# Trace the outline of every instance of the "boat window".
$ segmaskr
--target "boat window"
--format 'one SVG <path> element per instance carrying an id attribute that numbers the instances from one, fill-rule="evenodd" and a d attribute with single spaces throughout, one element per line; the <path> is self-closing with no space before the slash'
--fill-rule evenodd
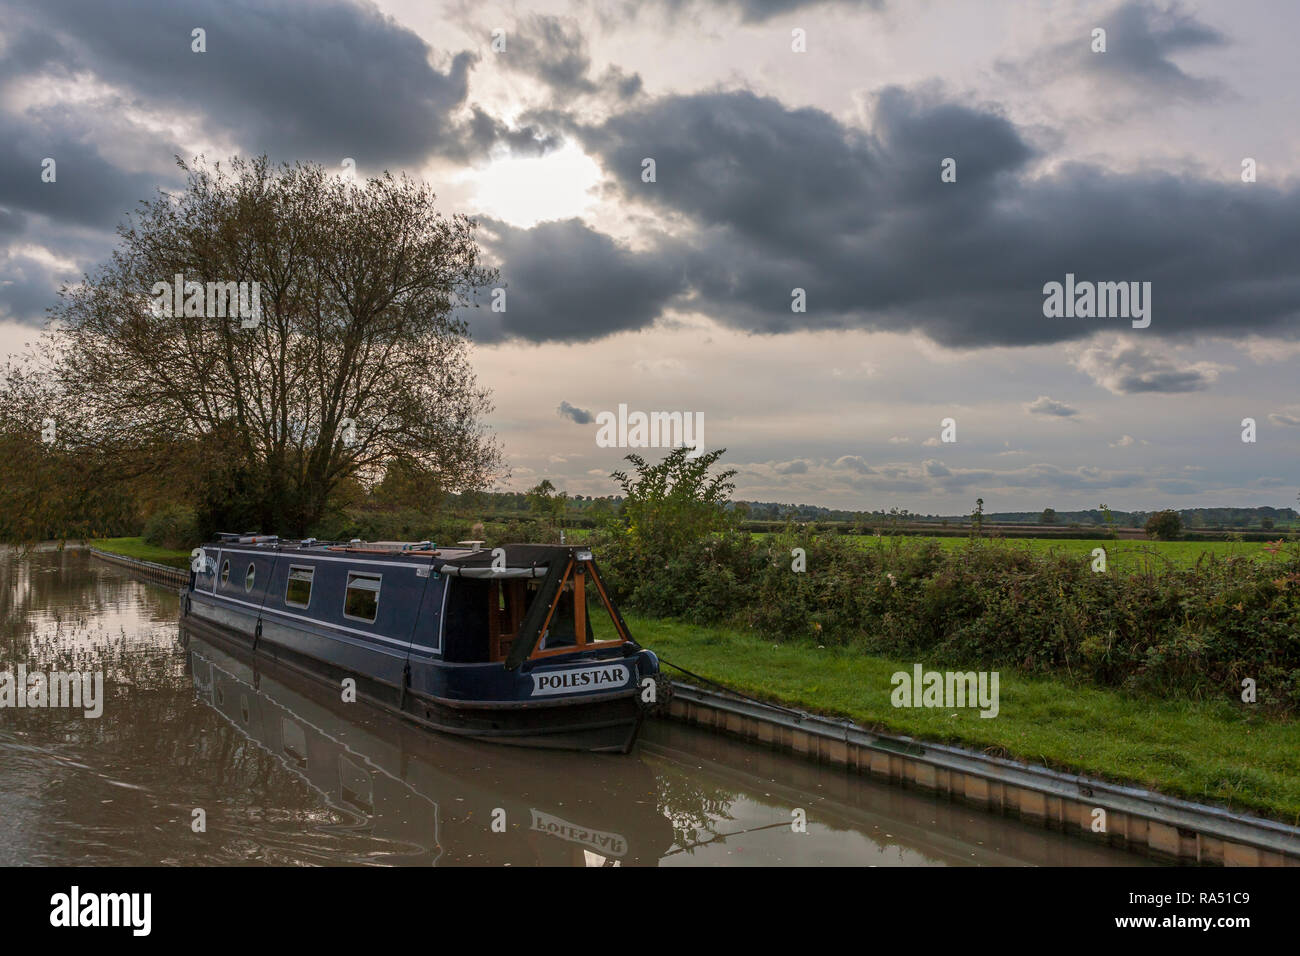
<path id="1" fill-rule="evenodd" d="M 444 660 L 457 663 L 480 663 L 489 660 L 489 638 L 493 605 L 491 588 L 496 582 L 481 579 L 461 578 L 448 578 L 446 585 L 446 602 L 443 617 L 442 635 L 439 641 Z"/>
<path id="2" fill-rule="evenodd" d="M 250 591 L 253 587 L 255 579 L 255 564 L 250 562 L 246 574 L 244 587 L 246 592 Z"/>
<path id="3" fill-rule="evenodd" d="M 284 601 L 286 605 L 303 608 L 307 608 L 310 602 L 313 578 L 315 568 L 309 567 L 291 566 L 288 579 Z"/>
<path id="4" fill-rule="evenodd" d="M 229 579 L 230 569 L 230 563 L 228 559 L 223 562 L 221 573 L 221 582 L 222 586 L 227 585 Z"/>
<path id="5" fill-rule="evenodd" d="M 354 572 L 348 572 L 344 609 L 344 617 L 373 623 L 376 618 L 381 576 Z"/>

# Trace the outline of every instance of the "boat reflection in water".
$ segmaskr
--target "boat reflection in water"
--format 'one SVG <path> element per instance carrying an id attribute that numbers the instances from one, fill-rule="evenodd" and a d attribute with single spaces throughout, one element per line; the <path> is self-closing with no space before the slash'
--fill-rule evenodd
<path id="1" fill-rule="evenodd" d="M 534 751 L 488 746 L 444 735 L 432 735 L 363 703 L 343 703 L 342 696 L 232 645 L 218 644 L 183 626 L 180 634 L 197 694 L 239 732 L 265 750 L 319 794 L 351 831 L 392 849 L 391 854 L 372 854 L 377 862 L 455 865 L 654 865 L 673 843 L 672 825 L 657 809 L 655 774 L 636 757 L 619 759 L 566 751 Z M 599 773 L 602 786 L 591 799 L 575 792 L 573 782 Z"/>

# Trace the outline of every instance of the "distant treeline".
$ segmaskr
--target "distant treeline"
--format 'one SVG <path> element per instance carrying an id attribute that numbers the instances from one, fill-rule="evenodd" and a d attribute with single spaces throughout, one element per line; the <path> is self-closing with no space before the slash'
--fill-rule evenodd
<path id="1" fill-rule="evenodd" d="M 1300 522 L 1300 513 L 1290 507 L 1278 508 L 1264 506 L 1252 508 L 1207 508 L 1175 509 L 1182 519 L 1186 528 L 1241 528 L 1260 527 L 1263 521 L 1268 520 L 1279 526 Z M 1057 524 L 1105 524 L 1105 513 L 1099 510 L 1093 510 L 1056 512 Z M 1043 516 L 1041 511 L 996 513 L 986 515 L 986 520 L 1005 523 L 1039 523 Z M 1111 515 L 1116 526 L 1141 527 L 1152 513 L 1143 511 L 1125 512 L 1112 510 Z"/>
<path id="2" fill-rule="evenodd" d="M 942 537 L 968 537 L 973 533 L 969 524 L 945 526 L 925 523 L 891 524 L 854 523 L 831 521 L 792 522 L 798 527 L 822 534 Z M 1104 525 L 1078 528 L 1043 526 L 1004 526 L 985 520 L 980 536 L 1019 539 L 1092 540 L 1109 535 Z M 1180 541 L 1220 541 L 1229 538 L 1245 541 L 1268 541 L 1287 536 L 1288 532 L 1284 530 L 1238 531 L 1220 530 L 1186 531 L 1177 536 Z M 738 523 L 739 530 L 756 533 L 780 533 L 792 523 L 783 521 L 743 521 Z M 1132 529 L 1119 526 L 1117 530 L 1129 532 L 1127 537 L 1143 537 Z"/>
<path id="3" fill-rule="evenodd" d="M 782 525 L 788 520 L 799 522 L 841 522 L 873 526 L 906 524 L 967 525 L 971 519 L 970 514 L 956 515 L 921 514 L 895 508 L 888 511 L 851 511 L 804 504 L 786 504 L 771 502 L 734 501 L 731 506 L 751 522 Z M 1290 507 L 1278 508 L 1264 506 L 1251 508 L 1205 508 L 1175 509 L 1182 519 L 1184 527 L 1191 531 L 1202 530 L 1265 529 L 1270 521 L 1274 527 L 1286 527 L 1300 524 L 1300 513 Z M 982 515 L 985 524 L 1067 527 L 1071 525 L 1094 525 L 1103 527 L 1110 523 L 1117 528 L 1142 528 L 1152 512 L 1111 510 L 1109 522 L 1102 510 L 1058 511 L 1045 509 L 1032 512 L 993 512 Z"/>

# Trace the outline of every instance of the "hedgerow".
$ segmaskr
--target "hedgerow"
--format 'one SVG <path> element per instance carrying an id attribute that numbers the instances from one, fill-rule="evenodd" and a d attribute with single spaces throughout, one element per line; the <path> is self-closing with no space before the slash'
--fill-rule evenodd
<path id="1" fill-rule="evenodd" d="M 761 541 L 734 531 L 709 534 L 668 555 L 647 550 L 628 529 L 610 528 L 592 543 L 607 579 L 622 604 L 641 613 L 752 628 L 774 641 L 800 639 L 858 648 L 867 653 L 914 656 L 939 665 L 1012 667 L 1029 672 L 1065 673 L 1100 684 L 1160 695 L 1241 696 L 1245 679 L 1254 680 L 1259 703 L 1276 710 L 1300 709 L 1300 548 L 1279 548 L 1265 560 L 1211 557 L 1190 569 L 1169 568 L 1156 573 L 1097 572 L 1090 558 L 1024 549 L 974 540 L 966 547 L 948 552 L 933 542 L 885 537 L 874 548 L 794 529 Z M 803 549 L 806 570 L 795 571 L 797 549 Z"/>

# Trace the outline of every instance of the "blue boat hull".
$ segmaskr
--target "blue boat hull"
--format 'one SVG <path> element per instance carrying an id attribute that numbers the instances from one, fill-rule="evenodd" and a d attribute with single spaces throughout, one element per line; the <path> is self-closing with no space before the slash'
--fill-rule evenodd
<path id="1" fill-rule="evenodd" d="M 187 589 L 182 598 L 183 625 L 207 638 L 261 655 L 340 691 L 348 678 L 355 682 L 355 699 L 373 704 L 432 730 L 502 744 L 539 748 L 625 753 L 631 750 L 647 711 L 642 699 L 642 679 L 658 675 L 657 660 L 647 651 L 599 656 L 586 655 L 513 672 L 497 664 L 448 664 L 416 645 L 355 638 L 243 608 L 201 591 Z M 560 675 L 603 673 L 622 673 L 625 678 L 614 686 L 578 694 L 533 698 L 542 682 L 557 683 Z"/>

